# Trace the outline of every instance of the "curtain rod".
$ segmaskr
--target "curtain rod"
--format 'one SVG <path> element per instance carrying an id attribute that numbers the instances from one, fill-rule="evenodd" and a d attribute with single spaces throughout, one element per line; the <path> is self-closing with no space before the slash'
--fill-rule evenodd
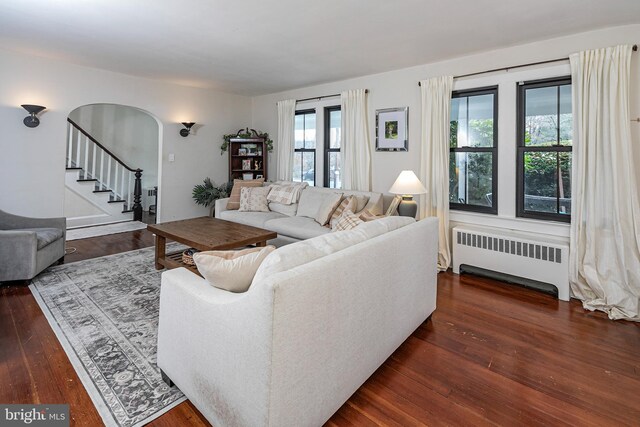
<path id="1" fill-rule="evenodd" d="M 304 102 L 309 101 L 315 100 L 319 101 L 326 98 L 330 98 L 337 97 L 341 96 L 341 94 L 334 94 L 330 95 L 326 95 L 315 97 L 306 98 L 297 100 L 296 99 L 296 103 Z M 368 89 L 365 89 L 365 93 L 369 93 Z"/>
<path id="2" fill-rule="evenodd" d="M 564 61 L 569 60 L 569 56 L 565 58 L 561 58 L 530 63 L 518 65 L 499 68 L 492 69 L 478 72 L 471 73 L 455 76 L 452 78 L 457 79 L 462 78 L 489 73 L 500 71 L 508 71 L 514 69 L 532 66 Z M 632 51 L 637 52 L 638 48 L 637 44 L 632 46 Z M 420 81 L 417 85 L 421 86 Z"/>

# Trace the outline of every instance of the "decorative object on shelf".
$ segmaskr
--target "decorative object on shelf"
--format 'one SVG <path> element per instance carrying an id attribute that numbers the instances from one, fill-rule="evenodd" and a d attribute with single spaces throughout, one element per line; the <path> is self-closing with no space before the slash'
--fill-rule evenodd
<path id="1" fill-rule="evenodd" d="M 182 252 L 182 262 L 187 265 L 193 266 L 196 264 L 195 263 L 193 259 L 193 255 L 199 252 L 201 252 L 194 248 L 190 248 L 185 250 Z"/>
<path id="2" fill-rule="evenodd" d="M 229 159 L 229 180 L 239 179 L 246 180 L 254 179 L 256 173 L 260 173 L 262 177 L 267 178 L 267 153 L 272 150 L 273 146 L 271 141 L 266 133 L 260 133 L 254 130 L 244 129 L 240 129 L 236 135 L 224 135 L 225 142 L 221 148 L 223 153 L 227 150 Z"/>
<path id="3" fill-rule="evenodd" d="M 44 106 L 34 105 L 28 104 L 24 104 L 20 106 L 25 109 L 29 114 L 29 116 L 25 117 L 23 121 L 24 125 L 30 128 L 35 128 L 40 124 L 40 120 L 35 116 L 47 108 Z"/>
<path id="4" fill-rule="evenodd" d="M 213 216 L 215 204 L 215 200 L 229 197 L 234 182 L 228 182 L 218 186 L 213 183 L 209 177 L 204 179 L 203 184 L 198 184 L 193 188 L 192 197 L 198 205 L 201 205 L 206 207 L 210 207 L 210 216 Z"/>
<path id="5" fill-rule="evenodd" d="M 402 216 L 406 216 L 415 218 L 417 213 L 417 204 L 413 199 L 413 195 L 421 194 L 425 194 L 427 191 L 413 171 L 409 170 L 406 170 L 401 172 L 389 191 L 390 193 L 402 195 L 402 201 L 398 207 L 398 214 Z"/>
<path id="6" fill-rule="evenodd" d="M 255 178 L 258 179 L 263 178 L 263 175 L 261 174 L 256 174 Z"/>
<path id="7" fill-rule="evenodd" d="M 181 123 L 184 127 L 184 129 L 181 129 L 180 132 L 179 132 L 182 137 L 188 137 L 186 136 L 190 135 L 191 129 L 195 123 L 193 122 L 181 122 Z"/>
<path id="8" fill-rule="evenodd" d="M 268 152 L 273 152 L 273 140 L 270 139 L 268 133 L 247 128 L 245 129 L 241 129 L 235 134 L 227 134 L 223 135 L 223 142 L 221 146 L 221 155 L 225 153 L 228 149 L 232 138 L 237 139 L 237 138 L 244 139 L 260 138 L 264 140 L 264 146 L 265 144 Z M 259 149 L 260 153 L 259 156 L 263 155 L 262 154 L 262 149 Z"/>
<path id="9" fill-rule="evenodd" d="M 408 107 L 403 108 L 393 108 L 376 110 L 376 151 L 408 151 Z"/>

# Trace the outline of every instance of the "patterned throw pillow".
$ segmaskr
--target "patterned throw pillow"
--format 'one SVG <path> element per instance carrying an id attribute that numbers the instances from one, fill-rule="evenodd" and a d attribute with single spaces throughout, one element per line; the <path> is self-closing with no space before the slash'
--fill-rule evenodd
<path id="1" fill-rule="evenodd" d="M 240 205 L 239 210 L 241 212 L 269 212 L 269 209 L 267 201 L 267 197 L 270 189 L 269 187 L 241 187 Z"/>
<path id="2" fill-rule="evenodd" d="M 378 219 L 387 217 L 387 215 L 376 215 L 372 213 L 369 209 L 365 209 L 360 213 L 358 215 L 359 219 L 360 219 L 365 222 L 369 222 Z"/>
<path id="3" fill-rule="evenodd" d="M 349 210 L 355 212 L 357 205 L 357 201 L 355 197 L 351 196 L 346 196 L 348 197 L 343 198 L 341 202 L 338 206 L 334 211 L 329 221 L 324 227 L 332 228 L 334 223 L 336 222 L 345 210 Z"/>
<path id="4" fill-rule="evenodd" d="M 335 223 L 332 229 L 333 232 L 353 229 L 364 222 L 350 210 L 345 210 Z"/>
<path id="5" fill-rule="evenodd" d="M 264 182 L 264 178 L 253 180 L 245 180 L 235 179 L 234 183 L 227 206 L 227 210 L 238 210 L 240 206 L 240 200 L 241 188 L 246 187 L 262 187 Z"/>

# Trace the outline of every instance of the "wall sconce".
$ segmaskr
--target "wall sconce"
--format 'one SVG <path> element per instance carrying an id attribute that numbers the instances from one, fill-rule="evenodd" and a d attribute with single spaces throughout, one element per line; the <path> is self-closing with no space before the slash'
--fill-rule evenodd
<path id="1" fill-rule="evenodd" d="M 37 105 L 23 104 L 22 106 L 30 115 L 24 118 L 23 122 L 27 127 L 31 128 L 35 128 L 40 124 L 40 120 L 35 116 L 42 111 L 46 109 L 46 107 Z"/>
<path id="2" fill-rule="evenodd" d="M 184 129 L 181 129 L 180 132 L 179 132 L 182 137 L 187 137 L 190 133 L 192 126 L 196 123 L 192 122 L 184 122 L 180 123 L 184 126 Z"/>

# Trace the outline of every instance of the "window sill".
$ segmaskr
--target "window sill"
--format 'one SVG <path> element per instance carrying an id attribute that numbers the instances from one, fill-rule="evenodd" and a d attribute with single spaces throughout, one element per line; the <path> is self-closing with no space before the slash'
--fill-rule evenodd
<path id="1" fill-rule="evenodd" d="M 505 228 L 513 230 L 531 232 L 550 235 L 560 237 L 569 237 L 570 231 L 570 224 L 562 222 L 532 219 L 481 213 L 452 210 L 450 213 L 450 221 L 452 222 L 479 225 L 491 227 Z"/>

